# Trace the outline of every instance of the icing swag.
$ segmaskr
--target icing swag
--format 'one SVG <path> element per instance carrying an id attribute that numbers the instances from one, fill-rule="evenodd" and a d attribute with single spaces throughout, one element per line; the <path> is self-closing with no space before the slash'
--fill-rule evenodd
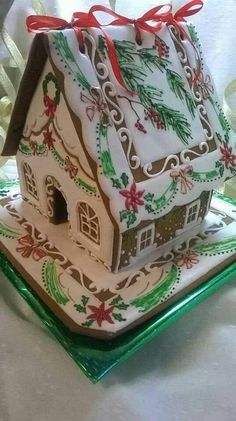
<path id="1" fill-rule="evenodd" d="M 128 89 L 122 77 L 113 40 L 104 28 L 109 25 L 114 26 L 121 26 L 130 24 L 134 26 L 136 33 L 136 42 L 141 45 L 141 29 L 154 34 L 162 28 L 163 24 L 170 24 L 174 25 L 181 35 L 192 44 L 189 36 L 181 24 L 186 21 L 186 18 L 199 12 L 203 6 L 203 0 L 192 0 L 173 14 L 172 9 L 172 5 L 169 3 L 158 6 L 151 9 L 138 19 L 131 19 L 116 13 L 107 7 L 99 5 L 92 6 L 88 13 L 80 12 L 75 12 L 72 16 L 71 23 L 61 18 L 46 16 L 28 16 L 26 23 L 29 32 L 47 32 L 51 30 L 60 30 L 69 28 L 73 28 L 76 34 L 78 41 L 80 50 L 84 52 L 84 47 L 82 29 L 89 28 L 98 28 L 102 31 L 106 41 L 108 54 L 115 77 L 120 85 L 132 94 L 136 94 Z M 95 16 L 95 12 L 102 12 L 114 18 L 109 24 L 102 24 Z"/>

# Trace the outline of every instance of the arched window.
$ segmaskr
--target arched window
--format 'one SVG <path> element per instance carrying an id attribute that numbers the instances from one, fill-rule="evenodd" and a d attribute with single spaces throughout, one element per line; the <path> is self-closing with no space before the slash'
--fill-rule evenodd
<path id="1" fill-rule="evenodd" d="M 100 232 L 99 221 L 97 216 L 94 210 L 85 202 L 80 202 L 78 208 L 79 224 L 79 228 L 82 233 L 95 243 L 100 244 Z"/>
<path id="2" fill-rule="evenodd" d="M 23 168 L 24 175 L 25 179 L 26 190 L 36 199 L 38 199 L 38 195 L 36 185 L 35 178 L 31 168 L 28 163 L 24 163 Z"/>

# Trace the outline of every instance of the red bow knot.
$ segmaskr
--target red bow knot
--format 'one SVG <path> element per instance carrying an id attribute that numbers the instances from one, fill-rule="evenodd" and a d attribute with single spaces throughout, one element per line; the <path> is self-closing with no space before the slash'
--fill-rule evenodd
<path id="1" fill-rule="evenodd" d="M 189 165 L 185 167 L 185 168 L 177 170 L 173 170 L 170 174 L 170 175 L 175 183 L 180 182 L 181 193 L 184 194 L 185 194 L 194 187 L 194 185 L 190 179 L 187 177 L 192 174 L 193 170 L 193 166 Z"/>
<path id="2" fill-rule="evenodd" d="M 97 5 L 91 7 L 88 13 L 81 12 L 77 12 L 73 14 L 71 22 L 69 23 L 63 19 L 54 17 L 33 15 L 28 17 L 26 21 L 27 27 L 29 32 L 47 32 L 51 30 L 60 30 L 73 28 L 77 36 L 80 50 L 84 52 L 82 29 L 87 28 L 97 28 L 102 31 L 107 45 L 108 56 L 112 66 L 113 72 L 119 84 L 133 95 L 135 93 L 129 91 L 123 80 L 113 41 L 110 35 L 103 28 L 107 26 L 122 26 L 130 24 L 134 25 L 136 33 L 136 42 L 141 45 L 141 29 L 154 34 L 161 29 L 163 23 L 173 24 L 181 34 L 191 42 L 190 38 L 185 29 L 181 26 L 181 22 L 185 22 L 186 18 L 199 12 L 203 6 L 203 0 L 192 0 L 184 6 L 179 9 L 174 15 L 172 12 L 172 5 L 169 3 L 154 7 L 139 18 L 133 19 L 120 15 L 106 7 Z M 95 16 L 95 12 L 102 12 L 115 18 L 108 24 L 102 24 Z"/>
<path id="3" fill-rule="evenodd" d="M 40 249 L 40 244 L 34 241 L 31 235 L 28 234 L 18 239 L 18 243 L 20 244 L 20 247 L 17 247 L 16 250 L 17 252 L 21 253 L 22 257 L 27 258 L 29 258 L 32 254 L 32 258 L 36 261 L 40 261 L 39 260 L 44 257 L 48 255 L 47 254 L 41 247 Z"/>

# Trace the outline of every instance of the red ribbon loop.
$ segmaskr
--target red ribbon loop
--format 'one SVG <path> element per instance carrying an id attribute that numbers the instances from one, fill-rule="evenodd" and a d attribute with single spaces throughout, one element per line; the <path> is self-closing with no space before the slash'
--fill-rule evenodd
<path id="1" fill-rule="evenodd" d="M 118 61 L 114 44 L 112 38 L 104 28 L 109 25 L 114 26 L 134 25 L 136 33 L 136 42 L 141 45 L 141 29 L 154 34 L 162 28 L 163 23 L 169 23 L 174 25 L 183 37 L 187 39 L 192 43 L 188 34 L 185 29 L 181 26 L 181 22 L 185 22 L 185 18 L 199 12 L 203 6 L 203 0 L 193 0 L 179 9 L 173 16 L 172 11 L 172 5 L 168 3 L 153 8 L 137 19 L 133 19 L 120 15 L 104 6 L 95 5 L 91 7 L 88 13 L 81 12 L 77 12 L 73 14 L 70 24 L 65 20 L 60 18 L 47 16 L 29 16 L 26 21 L 29 32 L 46 32 L 52 30 L 61 30 L 69 28 L 73 28 L 76 34 L 79 44 L 80 50 L 84 51 L 82 28 L 97 28 L 102 31 L 107 45 L 108 56 L 112 66 L 113 72 L 119 84 L 133 95 L 135 93 L 129 91 L 123 80 Z M 101 24 L 94 14 L 101 11 L 107 15 L 116 18 L 107 24 Z"/>
<path id="2" fill-rule="evenodd" d="M 50 30 L 56 30 L 70 28 L 72 27 L 71 23 L 69 23 L 65 20 L 60 18 L 48 16 L 38 15 L 31 15 L 33 16 L 28 16 L 26 20 L 26 24 L 29 32 L 46 32 Z"/>

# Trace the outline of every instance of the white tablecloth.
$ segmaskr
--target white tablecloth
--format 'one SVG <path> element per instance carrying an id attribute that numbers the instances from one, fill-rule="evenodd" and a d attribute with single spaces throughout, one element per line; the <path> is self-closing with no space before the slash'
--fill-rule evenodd
<path id="1" fill-rule="evenodd" d="M 109 421 L 135 421 L 139 420 L 156 421 L 236 421 L 236 280 L 224 288 L 186 315 L 112 373 L 98 385 L 92 385 L 89 381 L 36 317 L 28 306 L 19 296 L 2 274 L 0 274 L 0 421 Z M 236 9 L 236 0 L 221 2 L 217 0 L 206 0 L 203 12 L 192 19 L 196 24 L 203 44 L 206 57 L 214 76 L 221 97 L 224 87 L 231 79 L 236 77 L 236 27 L 235 23 Z M 117 11 L 131 15 L 138 15 L 150 6 L 155 6 L 156 1 L 124 0 L 117 0 Z M 72 0 L 66 2 L 50 0 L 50 7 L 54 12 L 59 3 L 61 16 L 68 18 L 72 11 L 95 3 Z M 15 0 L 16 9 L 21 1 Z M 8 30 L 12 28 L 8 18 Z M 28 2 L 24 0 L 20 4 Z"/>

